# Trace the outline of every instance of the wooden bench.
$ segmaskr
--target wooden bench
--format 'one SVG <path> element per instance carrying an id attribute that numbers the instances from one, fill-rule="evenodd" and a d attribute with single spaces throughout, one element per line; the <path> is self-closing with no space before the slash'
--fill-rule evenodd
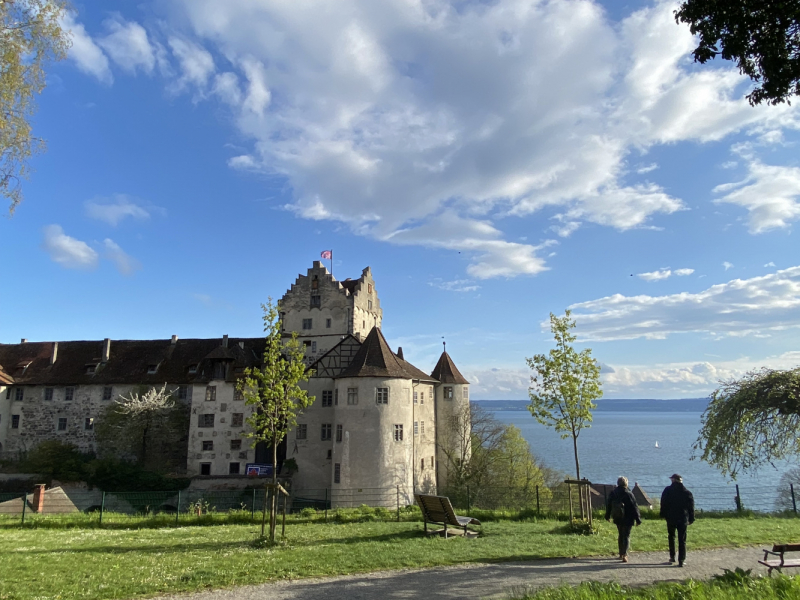
<path id="1" fill-rule="evenodd" d="M 774 544 L 772 550 L 764 549 L 764 559 L 757 561 L 768 568 L 768 574 L 771 575 L 773 569 L 780 571 L 784 568 L 800 567 L 800 558 L 786 558 L 787 553 L 800 552 L 800 544 Z M 771 555 L 778 558 L 769 558 Z"/>
<path id="2" fill-rule="evenodd" d="M 448 497 L 442 496 L 416 494 L 415 498 L 421 510 L 424 522 L 424 529 L 427 536 L 429 533 L 427 527 L 428 523 L 442 525 L 444 529 L 440 530 L 432 531 L 431 534 L 440 534 L 447 538 L 448 536 L 448 526 L 456 527 L 464 531 L 452 532 L 467 536 L 469 533 L 478 534 L 468 531 L 467 526 L 472 524 L 481 526 L 480 521 L 474 518 L 457 516 Z"/>

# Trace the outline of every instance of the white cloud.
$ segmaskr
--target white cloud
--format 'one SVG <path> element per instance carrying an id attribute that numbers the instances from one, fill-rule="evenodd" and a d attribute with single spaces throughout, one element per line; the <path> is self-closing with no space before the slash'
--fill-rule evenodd
<path id="1" fill-rule="evenodd" d="M 651 272 L 640 273 L 636 276 L 646 281 L 657 281 L 667 279 L 673 275 L 678 276 L 687 276 L 693 274 L 695 269 L 684 268 L 673 270 L 667 268 Z"/>
<path id="2" fill-rule="evenodd" d="M 155 51 L 148 38 L 146 30 L 138 23 L 126 21 L 117 14 L 103 23 L 109 33 L 96 41 L 120 67 L 132 74 L 140 69 L 149 75 L 152 71 L 156 63 L 156 56 Z"/>
<path id="3" fill-rule="evenodd" d="M 612 340 L 641 338 L 662 339 L 676 333 L 703 332 L 713 336 L 768 336 L 770 331 L 800 327 L 800 266 L 749 279 L 735 279 L 726 283 L 715 285 L 699 293 L 683 293 L 660 296 L 624 296 L 619 294 L 570 306 L 578 323 L 579 337 L 588 340 Z M 549 327 L 549 323 L 542 323 L 543 331 Z"/>
<path id="4" fill-rule="evenodd" d="M 66 268 L 79 269 L 93 269 L 98 265 L 98 253 L 84 242 L 71 237 L 65 234 L 61 226 L 53 224 L 45 227 L 42 247 L 54 262 Z"/>
<path id="5" fill-rule="evenodd" d="M 62 20 L 61 26 L 71 32 L 72 45 L 68 53 L 69 59 L 73 61 L 80 70 L 95 77 L 104 84 L 112 84 L 113 76 L 110 69 L 108 59 L 100 48 L 86 31 L 84 26 L 76 21 L 72 13 L 66 13 Z"/>
<path id="6" fill-rule="evenodd" d="M 85 210 L 88 217 L 102 221 L 114 226 L 118 225 L 121 221 L 128 217 L 140 220 L 149 219 L 150 213 L 144 208 L 132 201 L 125 194 L 117 194 L 110 198 L 106 199 L 98 199 L 85 202 Z"/>
<path id="7" fill-rule="evenodd" d="M 121 247 L 112 240 L 107 238 L 103 242 L 104 248 L 104 256 L 114 264 L 116 268 L 122 275 L 129 276 L 136 270 L 141 268 L 140 263 L 135 259 L 123 251 Z"/>
<path id="8" fill-rule="evenodd" d="M 676 269 L 673 273 L 677 276 L 686 276 L 690 275 L 694 273 L 694 269 L 688 268 L 682 268 L 680 269 Z"/>
<path id="9" fill-rule="evenodd" d="M 180 65 L 181 75 L 177 81 L 177 89 L 182 89 L 188 85 L 193 85 L 201 90 L 205 89 L 209 79 L 214 73 L 215 67 L 212 55 L 202 47 L 190 41 L 175 37 L 170 37 L 168 43 Z"/>
<path id="10" fill-rule="evenodd" d="M 530 384 L 530 370 L 518 368 L 488 368 L 467 366 L 460 369 L 465 377 L 470 383 L 470 394 L 473 399 L 491 399 L 496 400 L 513 399 L 518 400 L 527 398 Z"/>
<path id="11" fill-rule="evenodd" d="M 462 279 L 449 281 L 445 281 L 440 278 L 437 278 L 430 282 L 429 285 L 445 291 L 462 292 L 466 292 L 477 291 L 482 286 L 476 285 L 473 281 L 466 279 Z"/>
<path id="12" fill-rule="evenodd" d="M 723 261 L 722 265 L 726 271 L 733 267 L 734 265 L 731 263 L 727 261 Z"/>
<path id="13" fill-rule="evenodd" d="M 715 192 L 730 192 L 715 201 L 717 203 L 732 203 L 748 209 L 749 231 L 756 234 L 779 228 L 788 228 L 792 223 L 800 218 L 800 168 L 766 165 L 752 158 L 748 164 L 748 177 L 740 182 L 724 184 L 716 187 Z"/>
<path id="14" fill-rule="evenodd" d="M 658 165 L 656 163 L 652 163 L 652 164 L 644 166 L 642 166 L 636 169 L 637 174 L 644 174 L 655 170 L 658 169 Z"/>
<path id="15" fill-rule="evenodd" d="M 776 267 L 775 263 L 771 261 L 764 265 L 764 267 Z"/>

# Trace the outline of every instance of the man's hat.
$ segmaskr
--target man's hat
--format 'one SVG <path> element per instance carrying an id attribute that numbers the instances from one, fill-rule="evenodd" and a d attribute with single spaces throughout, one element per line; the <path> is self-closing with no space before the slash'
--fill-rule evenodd
<path id="1" fill-rule="evenodd" d="M 678 474 L 674 474 L 670 476 L 670 479 L 678 482 L 682 482 L 682 477 Z"/>

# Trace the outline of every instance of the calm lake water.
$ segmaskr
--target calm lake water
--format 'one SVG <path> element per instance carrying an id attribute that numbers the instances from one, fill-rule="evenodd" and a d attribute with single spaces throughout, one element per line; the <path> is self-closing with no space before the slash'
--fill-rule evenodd
<path id="1" fill-rule="evenodd" d="M 699 459 L 692 460 L 692 446 L 698 437 L 704 401 L 640 401 L 639 405 L 631 401 L 604 400 L 595 411 L 591 428 L 582 430 L 578 439 L 578 447 L 581 465 L 581 475 L 596 483 L 614 483 L 619 475 L 627 476 L 632 485 L 636 481 L 656 500 L 665 486 L 670 485 L 669 476 L 676 472 L 683 476 L 685 485 L 694 492 L 698 506 L 708 510 L 735 508 L 735 483 L 728 482 L 718 471 Z M 512 408 L 516 410 L 493 410 L 492 401 L 479 401 L 481 406 L 491 411 L 499 421 L 518 427 L 536 455 L 548 466 L 575 477 L 575 464 L 571 437 L 563 440 L 552 429 L 541 425 L 524 409 L 525 403 L 521 401 L 517 406 L 505 401 L 498 408 Z M 781 464 L 779 468 L 765 467 L 752 476 L 739 476 L 740 495 L 745 506 L 758 510 L 772 510 L 778 497 L 780 477 L 791 465 Z M 797 486 L 797 501 L 800 502 L 800 486 Z"/>

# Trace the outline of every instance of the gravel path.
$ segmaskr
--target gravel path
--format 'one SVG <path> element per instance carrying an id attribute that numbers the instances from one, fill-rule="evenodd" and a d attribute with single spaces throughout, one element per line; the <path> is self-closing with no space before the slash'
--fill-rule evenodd
<path id="1" fill-rule="evenodd" d="M 633 553 L 629 564 L 623 564 L 616 558 L 567 558 L 493 564 L 483 564 L 427 569 L 378 572 L 361 575 L 287 581 L 191 594 L 191 600 L 285 600 L 305 598 L 323 598 L 327 600 L 388 600 L 423 597 L 427 599 L 451 600 L 461 598 L 507 598 L 510 593 L 525 588 L 579 583 L 585 581 L 619 582 L 628 585 L 646 584 L 658 581 L 681 581 L 689 578 L 706 580 L 728 568 L 740 567 L 758 572 L 767 572 L 756 562 L 763 557 L 760 547 L 709 550 L 690 552 L 684 569 L 667 564 L 667 552 Z M 187 596 L 171 596 L 181 600 L 187 600 Z"/>

